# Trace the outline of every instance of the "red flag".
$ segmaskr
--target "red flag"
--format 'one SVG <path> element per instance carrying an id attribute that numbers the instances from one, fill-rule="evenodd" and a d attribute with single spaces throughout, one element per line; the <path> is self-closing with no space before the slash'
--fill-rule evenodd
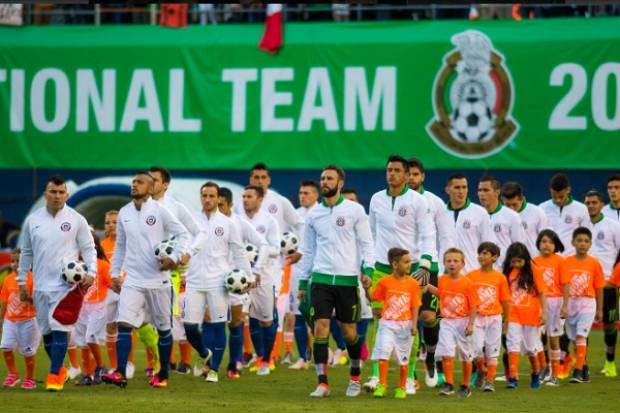
<path id="1" fill-rule="evenodd" d="M 259 44 L 259 48 L 270 53 L 275 54 L 282 46 L 283 41 L 282 18 L 282 4 L 268 4 L 267 9 L 267 15 L 265 21 L 264 33 Z"/>
<path id="2" fill-rule="evenodd" d="M 160 11 L 160 25 L 167 27 L 174 27 L 179 28 L 187 26 L 188 8 L 188 4 L 162 4 Z"/>
<path id="3" fill-rule="evenodd" d="M 81 288 L 79 285 L 75 285 L 71 290 L 68 290 L 64 297 L 57 303 L 52 313 L 53 318 L 62 325 L 72 325 L 76 323 L 78 319 L 84 299 L 86 289 Z"/>

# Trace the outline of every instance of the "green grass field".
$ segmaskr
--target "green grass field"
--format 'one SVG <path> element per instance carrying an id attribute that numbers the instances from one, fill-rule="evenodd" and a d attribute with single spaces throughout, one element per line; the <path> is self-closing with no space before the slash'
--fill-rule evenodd
<path id="1" fill-rule="evenodd" d="M 144 355 L 139 344 L 136 355 L 138 366 L 135 379 L 131 380 L 128 387 L 122 390 L 113 386 L 103 385 L 84 388 L 68 383 L 62 393 L 48 393 L 41 382 L 38 389 L 29 392 L 18 389 L 0 389 L 0 412 L 62 411 L 73 412 L 182 412 L 262 412 L 277 413 L 318 411 L 356 413 L 380 411 L 464 412 L 536 412 L 589 413 L 618 411 L 620 379 L 607 379 L 598 374 L 603 362 L 602 333 L 592 332 L 589 358 L 592 374 L 592 382 L 588 384 L 564 384 L 558 388 L 543 387 L 539 390 L 531 390 L 528 386 L 529 372 L 526 360 L 522 359 L 520 388 L 515 391 L 504 390 L 503 383 L 497 382 L 497 392 L 492 394 L 474 391 L 471 398 L 463 400 L 457 397 L 444 398 L 437 395 L 437 389 L 422 388 L 417 395 L 404 400 L 393 400 L 391 390 L 387 399 L 375 399 L 365 393 L 354 399 L 344 397 L 348 369 L 344 366 L 330 369 L 331 397 L 315 401 L 307 396 L 316 386 L 314 370 L 302 371 L 290 371 L 283 365 L 269 376 L 260 377 L 247 373 L 238 381 L 230 381 L 221 375 L 219 384 L 207 383 L 197 378 L 173 374 L 169 389 L 158 390 L 150 388 L 142 374 Z M 40 350 L 37 369 L 37 380 L 43 380 L 49 365 L 44 353 Z M 389 382 L 393 384 L 397 381 L 397 369 L 391 368 Z M 370 372 L 370 361 L 364 367 L 364 377 Z M 2 364 L 0 376 L 5 377 L 7 368 Z M 22 367 L 22 359 L 18 358 L 20 372 Z M 418 371 L 422 370 L 420 361 Z"/>

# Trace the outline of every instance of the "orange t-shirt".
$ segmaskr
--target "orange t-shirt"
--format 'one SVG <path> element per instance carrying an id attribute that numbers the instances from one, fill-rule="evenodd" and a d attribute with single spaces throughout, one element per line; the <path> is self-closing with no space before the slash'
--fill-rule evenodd
<path id="1" fill-rule="evenodd" d="M 384 305 L 382 312 L 382 319 L 388 320 L 401 321 L 413 320 L 414 310 L 416 313 L 421 305 L 421 292 L 419 284 L 416 280 L 410 277 L 406 277 L 402 279 L 397 279 L 391 275 L 381 279 L 377 284 L 372 294 L 375 301 L 382 301 Z"/>
<path id="2" fill-rule="evenodd" d="M 541 307 L 540 294 L 545 294 L 546 286 L 539 268 L 532 266 L 534 282 L 534 288 L 529 292 L 519 287 L 518 282 L 518 278 L 519 270 L 513 269 L 509 276 L 509 282 L 511 294 L 511 304 L 510 308 L 509 321 L 526 326 L 540 326 Z"/>
<path id="3" fill-rule="evenodd" d="M 6 306 L 5 318 L 12 321 L 20 321 L 32 319 L 36 316 L 35 310 L 33 305 L 20 299 L 19 286 L 17 282 L 17 274 L 14 272 L 8 275 L 3 282 L 1 291 L 0 292 L 0 301 L 4 302 Z M 30 271 L 27 276 L 26 285 L 30 296 L 32 297 L 33 293 L 33 276 Z"/>
<path id="4" fill-rule="evenodd" d="M 506 278 L 502 273 L 494 270 L 490 272 L 484 272 L 479 269 L 470 272 L 466 275 L 473 283 L 479 302 L 477 309 L 480 316 L 493 316 L 503 314 L 503 308 L 501 303 L 505 301 L 510 301 L 510 292 Z"/>
<path id="5" fill-rule="evenodd" d="M 460 318 L 469 316 L 471 309 L 479 305 L 479 300 L 475 290 L 473 282 L 468 278 L 463 276 L 455 280 L 449 274 L 445 274 L 438 278 L 438 287 L 440 311 L 442 317 L 448 319 Z"/>
<path id="6" fill-rule="evenodd" d="M 105 239 L 101 240 L 101 245 L 103 249 L 107 259 L 111 262 L 112 258 L 115 248 L 115 239 L 109 238 L 103 238 Z"/>
<path id="7" fill-rule="evenodd" d="M 617 287 L 620 288 L 620 263 L 618 263 L 614 268 L 611 276 L 609 280 L 609 281 Z"/>
<path id="8" fill-rule="evenodd" d="M 574 255 L 566 258 L 562 273 L 562 282 L 569 283 L 569 297 L 587 297 L 596 298 L 596 289 L 604 287 L 605 283 L 602 267 L 598 259 L 588 256 L 583 259 L 577 259 Z"/>
<path id="9" fill-rule="evenodd" d="M 557 254 L 553 254 L 547 257 L 538 256 L 533 259 L 534 264 L 541 270 L 543 280 L 546 286 L 546 296 L 551 297 L 561 297 L 563 293 L 562 285 L 567 283 L 562 281 L 562 268 L 564 264 L 564 258 Z"/>
<path id="10" fill-rule="evenodd" d="M 97 263 L 97 268 L 98 268 L 96 280 L 93 284 L 87 291 L 84 298 L 84 303 L 95 303 L 104 301 L 106 299 L 111 282 L 111 278 L 109 273 L 110 265 L 107 261 L 98 258 Z"/>

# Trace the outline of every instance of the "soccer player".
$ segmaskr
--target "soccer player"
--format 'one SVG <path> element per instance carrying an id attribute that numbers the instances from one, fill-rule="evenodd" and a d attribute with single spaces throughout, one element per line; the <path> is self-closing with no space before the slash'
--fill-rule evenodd
<path id="1" fill-rule="evenodd" d="M 500 352 L 502 334 L 507 333 L 510 302 L 510 290 L 505 276 L 494 268 L 495 263 L 498 259 L 500 254 L 499 246 L 490 242 L 482 242 L 477 249 L 478 255 L 479 269 L 470 272 L 465 275 L 471 280 L 478 299 L 477 312 L 477 317 L 473 335 L 475 360 L 478 371 L 476 377 L 476 387 L 481 388 L 486 392 L 495 392 L 494 382 L 496 375 L 497 363 Z"/>
<path id="2" fill-rule="evenodd" d="M 578 227 L 585 226 L 589 221 L 588 211 L 585 205 L 578 201 L 574 200 L 571 194 L 571 189 L 568 177 L 564 174 L 558 173 L 551 178 L 549 186 L 551 198 L 539 205 L 546 215 L 549 227 L 557 233 L 565 247 L 564 256 L 568 256 L 574 253 L 574 249 L 572 245 L 572 235 L 574 230 Z"/>
<path id="3" fill-rule="evenodd" d="M 515 242 L 519 242 L 523 243 L 527 242 L 526 235 L 519 214 L 511 209 L 506 207 L 501 203 L 499 198 L 500 192 L 500 185 L 498 180 L 491 176 L 485 176 L 480 179 L 478 186 L 478 195 L 481 205 L 486 209 L 490 216 L 491 226 L 495 237 L 496 243 L 500 249 L 500 258 L 495 262 L 496 268 L 501 269 L 503 264 L 503 255 L 509 245 Z"/>
<path id="4" fill-rule="evenodd" d="M 218 196 L 219 186 L 210 180 L 201 186 L 200 195 L 202 210 L 195 219 L 208 235 L 206 244 L 191 260 L 187 271 L 183 323 L 188 340 L 204 361 L 203 367 L 207 382 L 218 382 L 218 371 L 226 345 L 226 324 L 228 320 L 229 298 L 224 283 L 226 275 L 234 269 L 241 269 L 251 278 L 252 273 L 239 230 L 231 219 L 218 211 Z M 210 322 L 203 322 L 205 311 L 208 307 Z M 202 323 L 202 335 L 198 329 Z"/>
<path id="5" fill-rule="evenodd" d="M 469 278 L 462 275 L 462 270 L 464 266 L 464 253 L 456 248 L 449 248 L 444 254 L 444 265 L 446 274 L 439 277 L 437 288 L 429 284 L 426 289 L 439 297 L 440 309 L 442 318 L 436 355 L 441 358 L 445 377 L 445 382 L 439 394 L 445 396 L 454 395 L 454 359 L 457 355 L 462 363 L 462 382 L 458 395 L 465 398 L 471 395 L 469 384 L 472 371 L 472 361 L 474 353 L 474 344 L 472 339 L 477 313 L 476 307 L 479 301 L 472 282 Z"/>
<path id="6" fill-rule="evenodd" d="M 360 256 L 365 267 L 361 279 L 364 288 L 370 287 L 374 258 L 372 236 L 367 217 L 361 205 L 345 199 L 340 192 L 344 184 L 344 170 L 334 165 L 329 165 L 323 169 L 320 179 L 322 202 L 312 210 L 306 219 L 299 286 L 299 300 L 305 300 L 308 282 L 311 282 L 310 301 L 313 310 L 314 334 L 313 352 L 319 384 L 310 397 L 326 397 L 330 394 L 327 374 L 329 322 L 334 309 L 347 343 L 347 350 L 351 365 L 349 384 L 345 395 L 352 397 L 358 396 L 361 390 L 359 378 L 361 373 L 360 366 L 361 345 L 356 329 L 356 323 L 359 318 L 359 297 L 358 293 Z"/>
<path id="7" fill-rule="evenodd" d="M 477 267 L 477 248 L 483 242 L 494 242 L 495 238 L 492 231 L 489 214 L 486 210 L 479 205 L 471 202 L 468 197 L 468 182 L 466 176 L 460 173 L 453 173 L 448 179 L 445 190 L 449 198 L 446 208 L 455 227 L 457 248 L 464 252 L 465 256 L 465 264 L 464 271 L 467 272 L 471 271 Z"/>
<path id="8" fill-rule="evenodd" d="M 37 387 L 34 377 L 36 354 L 39 344 L 40 336 L 36 321 L 35 310 L 32 304 L 33 284 L 33 276 L 31 272 L 27 273 L 26 286 L 28 294 L 27 300 L 23 301 L 20 297 L 20 289 L 17 283 L 17 272 L 20 254 L 20 249 L 13 249 L 11 253 L 10 267 L 11 271 L 3 281 L 0 293 L 0 319 L 2 323 L 0 347 L 9 373 L 3 382 L 3 387 L 15 387 L 21 380 L 17 370 L 13 351 L 17 348 L 24 359 L 26 370 L 24 380 L 21 385 L 21 389 L 31 390 Z"/>
<path id="9" fill-rule="evenodd" d="M 603 213 L 608 217 L 616 220 L 620 222 L 620 175 L 613 175 L 607 179 L 607 190 L 609 199 L 609 203 L 603 209 Z"/>
<path id="10" fill-rule="evenodd" d="M 123 387 L 127 386 L 126 371 L 127 360 L 131 345 L 131 336 L 133 329 L 143 326 L 148 316 L 158 333 L 158 346 L 160 361 L 160 370 L 152 376 L 149 384 L 155 388 L 164 388 L 168 386 L 169 363 L 172 344 L 171 324 L 173 295 L 169 271 L 179 265 L 183 251 L 187 250 L 190 243 L 190 235 L 185 228 L 164 205 L 151 199 L 154 181 L 151 175 L 146 171 L 139 171 L 132 180 L 131 189 L 132 201 L 121 209 L 118 217 L 117 240 L 110 273 L 112 278 L 112 288 L 120 293 L 119 306 L 117 352 L 117 370 L 103 376 L 104 382 Z M 154 253 L 157 246 L 169 236 L 174 236 L 178 246 L 170 255 L 158 260 Z M 121 267 L 127 274 L 123 281 L 120 278 Z"/>
<path id="11" fill-rule="evenodd" d="M 257 286 L 250 291 L 250 329 L 253 344 L 258 357 L 256 375 L 270 375 L 270 358 L 275 340 L 277 321 L 277 313 L 274 315 L 275 299 L 275 286 L 280 274 L 281 268 L 278 259 L 280 255 L 280 231 L 277 221 L 268 213 L 261 209 L 264 194 L 261 186 L 247 185 L 243 194 L 243 213 L 242 217 L 248 220 L 260 235 L 264 237 L 269 245 L 269 259 L 263 268 L 263 272 L 256 276 Z"/>
<path id="12" fill-rule="evenodd" d="M 569 285 L 568 318 L 565 325 L 568 338 L 576 344 L 576 364 L 570 382 L 575 383 L 582 383 L 588 380 L 583 374 L 587 351 L 587 339 L 594 320 L 602 321 L 603 315 L 602 303 L 603 299 L 603 289 L 605 282 L 603 271 L 600 261 L 588 254 L 592 244 L 592 233 L 588 228 L 579 227 L 573 231 L 572 243 L 575 251 L 574 255 L 567 257 L 563 269 L 563 278 Z"/>
<path id="13" fill-rule="evenodd" d="M 407 250 L 395 247 L 388 250 L 388 261 L 392 267 L 391 275 L 381 278 L 373 290 L 372 295 L 373 299 L 385 303 L 382 310 L 382 317 L 379 324 L 376 341 L 372 356 L 372 360 L 378 360 L 379 366 L 379 381 L 373 394 L 374 397 L 385 397 L 387 386 L 387 380 L 389 359 L 394 351 L 399 365 L 399 385 L 395 390 L 394 397 L 398 399 L 406 398 L 405 386 L 408 374 L 408 364 L 414 337 L 417 333 L 417 324 L 418 314 L 421 303 L 421 295 L 419 283 L 414 279 L 408 276 L 411 268 L 412 260 Z"/>
<path id="14" fill-rule="evenodd" d="M 544 229 L 548 227 L 546 215 L 541 208 L 531 203 L 528 203 L 524 195 L 522 186 L 517 182 L 511 181 L 503 184 L 501 190 L 501 199 L 503 204 L 519 214 L 525 232 L 526 238 L 525 244 L 532 257 L 537 255 L 538 249 L 536 245 L 536 241 L 539 233 Z"/>
<path id="15" fill-rule="evenodd" d="M 437 236 L 437 244 L 435 249 L 432 253 L 432 260 L 429 283 L 436 286 L 439 269 L 439 258 L 447 249 L 455 246 L 455 228 L 442 199 L 426 189 L 423 185 L 426 173 L 423 163 L 419 159 L 413 158 L 408 160 L 409 168 L 409 175 L 408 182 L 409 188 L 418 192 L 425 198 L 430 209 L 432 220 Z M 438 297 L 426 291 L 423 295 L 420 317 L 422 324 L 422 336 L 426 349 L 425 365 L 426 369 L 425 384 L 429 387 L 435 387 L 438 382 L 438 376 L 435 372 L 435 349 L 438 341 L 439 329 L 439 306 Z M 414 256 L 418 256 L 421 245 L 418 239 L 417 247 L 414 251 Z M 441 363 L 437 362 L 437 368 L 441 373 Z"/>
<path id="16" fill-rule="evenodd" d="M 547 312 L 545 295 L 546 287 L 539 269 L 532 265 L 531 257 L 525 244 L 516 242 L 510 245 L 506 251 L 503 269 L 504 275 L 508 278 L 511 294 L 510 310 L 506 345 L 509 356 L 509 370 L 507 388 L 516 389 L 518 385 L 518 370 L 519 352 L 524 351 L 528 355 L 532 369 L 530 387 L 534 389 L 539 389 L 541 384 L 540 375 L 540 367 L 538 355 L 542 350 L 542 343 L 540 337 L 540 324 L 545 325 Z"/>
<path id="17" fill-rule="evenodd" d="M 545 331 L 551 350 L 551 376 L 546 385 L 555 387 L 559 386 L 560 362 L 561 358 L 560 339 L 564 331 L 564 322 L 568 313 L 568 303 L 569 291 L 568 284 L 562 278 L 562 268 L 564 264 L 564 258 L 560 255 L 564 249 L 563 245 L 557 234 L 552 229 L 544 229 L 538 236 L 536 244 L 540 254 L 533 259 L 534 264 L 541 270 L 546 288 L 547 313 Z"/>
<path id="18" fill-rule="evenodd" d="M 590 229 L 593 235 L 592 246 L 589 253 L 600 261 L 604 272 L 605 280 L 609 279 L 613 270 L 615 260 L 620 248 L 620 222 L 603 214 L 604 202 L 602 194 L 596 190 L 591 190 L 586 193 L 584 202 L 588 210 L 590 220 L 584 226 Z M 604 338 L 606 359 L 602 373 L 607 377 L 616 377 L 615 352 L 617 340 L 617 331 L 616 324 L 618 320 L 618 296 L 616 287 L 604 287 L 603 292 L 603 326 L 605 334 Z"/>
<path id="19" fill-rule="evenodd" d="M 373 285 L 392 272 L 392 266 L 382 261 L 386 259 L 389 248 L 398 247 L 412 251 L 419 251 L 419 255 L 412 257 L 413 261 L 411 271 L 413 276 L 420 281 L 421 285 L 426 285 L 430 276 L 432 260 L 432 255 L 436 250 L 436 234 L 428 204 L 422 195 L 408 187 L 409 165 L 406 159 L 397 155 L 391 155 L 388 159 L 386 165 L 386 180 L 389 187 L 374 194 L 371 199 L 369 209 L 369 221 L 374 240 L 375 256 L 378 260 L 375 264 L 375 271 L 373 275 Z M 378 375 L 378 362 L 374 362 L 373 367 L 373 375 L 369 382 L 365 383 L 365 387 L 370 390 L 375 384 L 375 379 Z M 383 303 L 374 301 L 372 305 L 376 319 L 380 318 L 381 310 Z M 419 337 L 415 337 L 414 349 L 411 363 L 414 365 L 419 344 Z M 413 387 L 413 376 L 410 381 L 409 387 Z M 410 393 L 415 392 L 411 388 Z"/>
<path id="20" fill-rule="evenodd" d="M 53 318 L 53 310 L 58 302 L 64 297 L 70 288 L 60 277 L 60 271 L 66 262 L 82 257 L 87 267 L 87 275 L 80 283 L 82 288 L 89 288 L 95 280 L 97 269 L 96 252 L 92 235 L 86 219 L 72 208 L 66 205 L 68 195 L 66 183 L 60 175 L 50 177 L 47 181 L 44 193 L 46 204 L 27 217 L 22 229 L 22 247 L 17 277 L 22 301 L 26 301 L 29 296 L 27 285 L 27 275 L 31 268 L 34 275 L 34 304 L 38 326 L 42 335 L 46 352 L 51 361 L 50 371 L 46 380 L 46 389 L 52 391 L 62 391 L 68 373 L 63 365 L 68 343 L 68 332 L 72 330 L 72 325 L 63 325 Z"/>
<path id="21" fill-rule="evenodd" d="M 259 274 L 259 278 L 269 259 L 269 253 L 271 248 L 263 236 L 259 234 L 253 226 L 245 219 L 233 212 L 233 198 L 232 193 L 229 188 L 224 187 L 220 187 L 218 193 L 218 211 L 230 218 L 240 234 L 244 245 L 251 244 L 255 246 L 258 250 L 258 254 L 257 259 L 252 270 L 253 274 Z M 227 377 L 231 379 L 239 379 L 240 375 L 237 368 L 237 362 L 241 362 L 243 353 L 244 331 L 244 319 L 247 315 L 249 310 L 249 296 L 247 292 L 242 294 L 229 293 L 230 309 L 229 336 L 229 363 L 227 371 Z"/>

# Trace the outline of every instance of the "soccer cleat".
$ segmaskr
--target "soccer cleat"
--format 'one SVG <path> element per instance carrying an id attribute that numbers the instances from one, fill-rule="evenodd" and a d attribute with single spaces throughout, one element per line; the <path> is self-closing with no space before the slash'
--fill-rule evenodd
<path id="1" fill-rule="evenodd" d="M 199 377 L 206 376 L 206 375 L 208 371 L 208 363 L 212 357 L 213 354 L 211 350 L 207 349 L 207 353 L 205 357 L 204 358 L 200 358 L 198 362 L 194 365 L 193 370 L 193 374 L 195 377 Z"/>
<path id="2" fill-rule="evenodd" d="M 159 377 L 159 374 L 154 374 L 149 383 L 153 388 L 167 388 L 168 386 L 168 380 L 167 378 L 163 379 Z"/>
<path id="3" fill-rule="evenodd" d="M 8 374 L 3 383 L 3 386 L 11 388 L 16 386 L 21 380 L 18 374 L 16 373 L 11 373 L 9 374 Z"/>
<path id="4" fill-rule="evenodd" d="M 219 380 L 218 374 L 216 370 L 209 370 L 205 380 L 206 382 L 217 383 Z"/>
<path id="5" fill-rule="evenodd" d="M 229 369 L 227 372 L 227 378 L 230 379 L 234 380 L 242 378 L 239 372 L 237 370 Z"/>
<path id="6" fill-rule="evenodd" d="M 399 387 L 395 389 L 394 398 L 397 399 L 405 399 L 407 395 L 405 389 Z"/>
<path id="7" fill-rule="evenodd" d="M 454 394 L 455 393 L 454 390 L 453 385 L 448 383 L 444 383 L 444 385 L 440 392 L 439 393 L 440 396 L 449 396 Z"/>
<path id="8" fill-rule="evenodd" d="M 371 376 L 367 382 L 363 384 L 363 388 L 368 392 L 374 392 L 375 389 L 378 383 L 378 377 L 374 376 Z"/>
<path id="9" fill-rule="evenodd" d="M 295 363 L 288 367 L 289 369 L 294 370 L 306 370 L 308 369 L 308 365 L 304 359 L 300 358 Z"/>
<path id="10" fill-rule="evenodd" d="M 192 373 L 192 370 L 190 365 L 188 364 L 182 363 L 181 362 L 175 372 L 179 374 L 188 374 Z"/>
<path id="11" fill-rule="evenodd" d="M 346 390 L 346 396 L 351 397 L 358 397 L 361 392 L 361 386 L 362 388 L 360 381 L 353 380 L 349 380 L 349 383 Z"/>
<path id="12" fill-rule="evenodd" d="M 406 385 L 405 390 L 407 395 L 415 395 L 417 391 L 417 387 L 414 379 L 410 378 L 407 378 L 406 381 Z"/>
<path id="13" fill-rule="evenodd" d="M 283 364 L 289 365 L 293 364 L 292 359 L 292 354 L 289 352 L 287 352 L 281 362 Z"/>
<path id="14" fill-rule="evenodd" d="M 127 380 L 120 372 L 116 371 L 114 371 L 114 372 L 103 375 L 102 378 L 103 382 L 107 384 L 113 384 L 121 388 L 125 388 L 127 385 Z"/>
<path id="15" fill-rule="evenodd" d="M 495 392 L 495 386 L 493 382 L 488 380 L 486 380 L 483 385 L 481 389 L 485 392 Z"/>
<path id="16" fill-rule="evenodd" d="M 98 366 L 95 370 L 93 378 L 93 384 L 96 385 L 102 384 L 102 377 L 104 370 L 104 368 L 99 368 Z"/>
<path id="17" fill-rule="evenodd" d="M 541 370 L 539 374 L 540 382 L 545 382 L 549 380 L 551 376 L 551 371 L 549 365 Z"/>
<path id="18" fill-rule="evenodd" d="M 545 384 L 547 385 L 545 386 L 555 387 L 559 387 L 560 385 L 560 381 L 557 377 L 553 377 L 553 375 Z"/>
<path id="19" fill-rule="evenodd" d="M 75 379 L 81 374 L 81 370 L 78 368 L 74 368 L 73 366 L 69 366 L 71 367 L 68 370 L 68 375 L 70 380 L 74 380 Z"/>
<path id="20" fill-rule="evenodd" d="M 486 381 L 486 375 L 484 372 L 478 371 L 476 375 L 476 379 L 475 379 L 473 384 L 474 388 L 479 389 L 481 389 Z"/>
<path id="21" fill-rule="evenodd" d="M 373 397 L 377 398 L 381 398 L 385 397 L 386 391 L 386 387 L 380 383 L 376 386 L 374 393 L 373 391 Z"/>
<path id="22" fill-rule="evenodd" d="M 495 378 L 495 381 L 503 382 L 507 382 L 508 380 L 507 376 L 506 378 L 506 373 L 502 373 L 504 374 L 497 375 Z"/>
<path id="23" fill-rule="evenodd" d="M 471 395 L 471 391 L 469 387 L 464 385 L 461 385 L 458 394 L 459 397 L 464 398 L 469 398 Z"/>
<path id="24" fill-rule="evenodd" d="M 588 383 L 590 382 L 590 378 L 589 367 L 586 363 L 583 367 L 582 372 L 582 380 L 584 383 Z"/>
<path id="25" fill-rule="evenodd" d="M 574 369 L 573 372 L 572 376 L 569 381 L 571 383 L 582 383 L 584 382 L 583 377 L 583 371 L 580 369 Z"/>
<path id="26" fill-rule="evenodd" d="M 531 376 L 530 384 L 530 388 L 534 389 L 538 389 L 542 386 L 541 385 L 540 373 L 532 373 Z"/>
<path id="27" fill-rule="evenodd" d="M 438 382 L 438 376 L 434 366 L 430 366 L 426 371 L 425 378 L 425 385 L 432 388 L 436 387 Z"/>
<path id="28" fill-rule="evenodd" d="M 93 384 L 93 380 L 90 376 L 86 375 L 83 375 L 79 378 L 81 379 L 76 380 L 75 385 L 82 386 L 90 386 Z"/>
<path id="29" fill-rule="evenodd" d="M 27 390 L 31 390 L 36 389 L 37 385 L 36 381 L 32 379 L 28 378 L 27 378 L 22 382 L 21 387 L 22 389 Z"/>
<path id="30" fill-rule="evenodd" d="M 51 391 L 59 391 L 63 390 L 65 381 L 65 374 L 59 372 L 58 374 L 48 373 L 46 381 L 46 390 Z"/>
<path id="31" fill-rule="evenodd" d="M 609 378 L 613 378 L 617 377 L 617 372 L 616 365 L 614 361 L 606 361 L 602 372 L 604 376 Z"/>
<path id="32" fill-rule="evenodd" d="M 271 372 L 271 368 L 270 370 L 269 364 L 265 363 L 261 363 L 260 367 L 258 367 L 256 371 L 256 375 L 261 376 L 265 376 L 270 374 Z"/>
<path id="33" fill-rule="evenodd" d="M 135 366 L 133 362 L 127 362 L 126 367 L 126 378 L 129 379 L 133 379 L 135 375 Z"/>
<path id="34" fill-rule="evenodd" d="M 329 396 L 330 392 L 328 385 L 323 384 L 319 384 L 316 389 L 312 392 L 310 393 L 309 397 L 321 398 Z"/>
<path id="35" fill-rule="evenodd" d="M 270 371 L 274 371 L 276 368 L 276 364 L 274 360 L 272 359 L 269 364 L 269 367 Z"/>
<path id="36" fill-rule="evenodd" d="M 243 368 L 249 368 L 253 366 L 257 360 L 257 356 L 254 354 L 244 353 L 243 358 Z"/>
<path id="37" fill-rule="evenodd" d="M 513 378 L 508 378 L 506 386 L 507 389 L 517 389 L 518 387 L 518 383 L 517 379 Z"/>

